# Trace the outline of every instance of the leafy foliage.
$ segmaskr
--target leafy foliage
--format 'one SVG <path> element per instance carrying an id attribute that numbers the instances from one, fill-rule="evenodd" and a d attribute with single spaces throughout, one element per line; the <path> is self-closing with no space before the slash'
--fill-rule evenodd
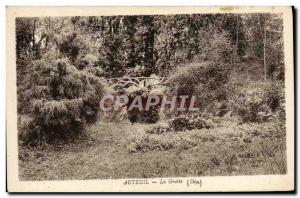
<path id="1" fill-rule="evenodd" d="M 201 63 L 192 63 L 182 67 L 177 68 L 169 78 L 168 80 L 168 84 L 174 93 L 178 95 L 195 95 L 197 98 L 197 100 L 200 104 L 200 108 L 204 109 L 209 103 L 216 101 L 221 100 L 226 98 L 226 93 L 224 93 L 224 86 L 227 82 L 229 72 L 229 68 L 226 64 L 210 62 L 203 62 Z"/>
<path id="2" fill-rule="evenodd" d="M 32 124 L 28 125 L 27 137 L 24 137 L 24 141 L 28 143 L 33 142 L 34 139 L 44 140 L 50 142 L 58 138 L 68 138 L 77 134 L 83 131 L 84 124 L 87 122 L 92 122 L 96 120 L 98 109 L 98 104 L 104 92 L 104 88 L 100 79 L 95 75 L 90 72 L 89 68 L 93 68 L 93 64 L 87 64 L 83 66 L 78 64 L 74 65 L 74 61 L 85 61 L 79 57 L 85 50 L 80 43 L 84 41 L 77 38 L 76 34 L 71 33 L 66 36 L 68 38 L 62 38 L 62 42 L 58 42 L 59 54 L 55 50 L 51 50 L 40 59 L 32 62 L 32 66 L 30 67 L 23 83 L 19 88 L 18 92 L 19 100 L 19 112 L 27 112 L 33 117 Z M 90 57 L 88 55 L 84 57 Z"/>
<path id="3" fill-rule="evenodd" d="M 160 125 L 150 128 L 146 131 L 146 133 L 151 134 L 160 134 L 167 133 L 182 132 L 187 130 L 200 129 L 208 129 L 212 127 L 212 125 L 211 120 L 208 119 L 201 116 L 197 114 L 182 114 L 180 115 L 172 118 L 168 120 L 166 126 L 160 126 Z"/>
<path id="4" fill-rule="evenodd" d="M 145 108 L 146 102 L 148 98 L 149 92 L 149 90 L 147 89 L 137 89 L 130 92 L 129 97 L 129 101 L 127 105 L 128 109 L 133 102 L 135 97 L 141 97 L 143 108 L 142 110 L 136 107 L 137 108 L 132 108 L 132 110 L 128 110 L 127 112 L 128 118 L 132 123 L 138 122 L 147 123 L 154 123 L 158 121 L 160 117 L 159 113 L 160 109 L 160 104 L 154 105 L 156 106 L 151 106 L 146 112 Z"/>
<path id="5" fill-rule="evenodd" d="M 210 128 L 209 122 L 208 122 L 202 118 L 195 114 L 193 115 L 187 114 L 185 115 L 183 114 L 170 120 L 168 122 L 170 128 L 175 131 L 182 131 L 195 129 L 199 129 L 206 128 L 206 129 Z"/>
<path id="6" fill-rule="evenodd" d="M 266 83 L 262 83 L 258 84 L 251 83 L 244 87 L 241 87 L 235 94 L 231 96 L 230 103 L 232 109 L 234 113 L 241 117 L 243 122 L 258 122 L 267 121 L 275 117 L 280 117 L 281 119 L 285 119 L 284 94 L 284 89 L 282 84 Z"/>
<path id="7" fill-rule="evenodd" d="M 149 76 L 155 74 L 168 78 L 167 84 L 174 95 L 196 95 L 196 106 L 200 106 L 200 111 L 210 112 L 214 115 L 223 116 L 230 111 L 234 115 L 240 116 L 244 122 L 264 121 L 275 116 L 284 117 L 284 98 L 282 89 L 278 86 L 284 79 L 282 23 L 282 16 L 273 14 L 194 14 L 190 15 L 176 15 L 120 16 L 64 17 L 16 18 L 16 31 L 18 103 L 18 113 L 23 114 L 30 113 L 33 119 L 25 125 L 34 133 L 39 130 L 44 131 L 48 139 L 52 139 L 49 134 L 56 133 L 51 137 L 62 136 L 75 132 L 71 126 L 79 126 L 77 131 L 82 131 L 84 123 L 96 121 L 98 103 L 104 91 L 102 77 L 106 78 L 126 76 Z M 245 72 L 245 76 L 256 77 L 255 81 L 279 82 L 271 86 L 257 84 L 242 90 L 236 90 L 237 85 L 235 81 Z M 148 112 L 128 112 L 128 118 L 133 121 L 138 120 L 149 123 L 158 121 L 160 116 L 155 108 Z M 34 129 L 37 125 L 41 129 Z"/>

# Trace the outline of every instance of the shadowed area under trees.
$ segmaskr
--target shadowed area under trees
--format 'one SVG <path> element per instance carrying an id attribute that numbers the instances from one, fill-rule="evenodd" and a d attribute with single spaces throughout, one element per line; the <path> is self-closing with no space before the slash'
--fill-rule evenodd
<path id="1" fill-rule="evenodd" d="M 63 144 L 66 150 L 75 142 L 79 141 L 78 147 L 82 148 L 100 145 L 112 153 L 104 135 L 113 129 L 113 122 L 125 130 L 119 132 L 119 136 L 115 133 L 106 135 L 122 149 L 120 155 L 129 157 L 140 153 L 142 161 L 148 152 L 157 157 L 170 152 L 182 152 L 183 158 L 189 158 L 185 151 L 198 149 L 207 143 L 208 148 L 216 146 L 216 155 L 192 163 L 191 169 L 196 172 L 190 173 L 183 170 L 185 165 L 178 161 L 177 156 L 169 160 L 175 163 L 173 171 L 161 167 L 166 161 L 156 161 L 162 172 L 151 174 L 153 164 L 143 172 L 138 172 L 132 177 L 157 176 L 170 176 L 242 174 L 245 167 L 242 162 L 249 159 L 259 173 L 285 173 L 285 117 L 283 31 L 283 22 L 280 15 L 264 14 L 217 14 L 118 16 L 16 18 L 16 41 L 19 153 L 22 169 L 22 177 L 26 179 L 42 179 L 48 178 L 42 167 L 37 170 L 46 175 L 37 176 L 28 172 L 29 164 L 34 162 L 36 152 L 49 152 L 52 159 L 55 155 L 55 147 Z M 99 103 L 104 94 L 120 95 L 124 94 L 133 97 L 137 95 L 196 95 L 199 112 L 160 112 L 154 107 L 148 112 L 127 111 L 126 107 L 118 111 L 105 113 L 100 111 Z M 217 141 L 226 142 L 230 156 L 218 151 Z M 121 82 L 131 80 L 134 86 L 119 87 Z M 116 171 L 112 177 L 125 177 L 124 173 Z M 243 147 L 248 154 L 238 152 L 238 146 Z M 264 141 L 270 142 L 271 148 L 261 145 Z M 240 142 L 233 149 L 229 145 L 236 141 Z M 212 171 L 211 166 L 219 168 L 221 172 Z M 70 178 L 82 178 L 74 173 Z M 163 82 L 152 86 L 150 81 L 155 84 L 164 78 Z M 140 163 L 139 159 L 134 158 L 136 163 Z M 251 170 L 248 174 L 257 174 Z M 267 164 L 274 164 L 271 168 Z M 105 178 L 105 174 L 98 177 Z"/>

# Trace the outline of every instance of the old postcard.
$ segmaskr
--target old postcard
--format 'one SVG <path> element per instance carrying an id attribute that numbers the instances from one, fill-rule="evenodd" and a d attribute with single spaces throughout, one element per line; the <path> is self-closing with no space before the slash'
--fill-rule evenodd
<path id="1" fill-rule="evenodd" d="M 7 186 L 9 192 L 229 192 L 256 191 L 294 191 L 294 105 L 293 20 L 292 7 L 7 7 Z"/>

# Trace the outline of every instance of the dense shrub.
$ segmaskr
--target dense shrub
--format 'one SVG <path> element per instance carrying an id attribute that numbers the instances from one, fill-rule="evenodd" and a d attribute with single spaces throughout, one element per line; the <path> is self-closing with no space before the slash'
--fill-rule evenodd
<path id="1" fill-rule="evenodd" d="M 284 95 L 284 87 L 282 83 L 278 82 L 277 84 L 268 82 L 251 82 L 253 83 L 248 83 L 243 86 L 237 88 L 236 92 L 231 97 L 229 101 L 234 114 L 238 115 L 241 118 L 242 122 L 256 122 L 267 121 L 273 118 L 278 116 L 284 119 L 285 118 Z"/>
<path id="2" fill-rule="evenodd" d="M 168 123 L 171 129 L 175 131 L 182 131 L 195 129 L 210 128 L 209 124 L 203 119 L 196 115 L 191 115 L 187 114 L 185 115 L 181 115 L 172 119 L 168 121 Z"/>
<path id="3" fill-rule="evenodd" d="M 172 132 L 176 132 L 195 129 L 200 129 L 204 128 L 208 129 L 208 128 L 212 127 L 212 123 L 209 120 L 199 116 L 200 115 L 194 114 L 193 115 L 187 114 L 183 114 L 168 120 L 168 121 L 166 126 L 156 126 L 147 130 L 146 129 L 146 133 L 151 134 L 160 134 Z"/>
<path id="4" fill-rule="evenodd" d="M 18 138 L 22 140 L 26 139 L 30 134 L 27 133 L 30 133 L 30 129 L 34 128 L 34 121 L 33 123 L 34 118 L 32 116 L 24 115 L 18 115 L 18 121 L 17 125 L 18 133 Z M 36 139 L 37 141 L 39 140 L 37 139 Z"/>
<path id="5" fill-rule="evenodd" d="M 192 115 L 188 114 L 183 114 L 179 116 L 169 120 L 168 123 L 169 126 L 172 130 L 177 131 L 182 131 L 195 129 L 210 128 L 209 122 L 195 114 Z"/>
<path id="6" fill-rule="evenodd" d="M 99 56 L 98 47 L 99 49 L 99 44 L 90 38 L 81 34 L 80 31 L 75 31 L 68 29 L 70 28 L 65 28 L 59 35 L 56 35 L 55 40 L 58 49 L 61 55 L 62 55 L 68 58 L 71 62 L 73 64 L 77 66 L 77 68 L 82 69 L 87 66 L 93 66 L 97 63 Z"/>
<path id="7" fill-rule="evenodd" d="M 127 113 L 128 118 L 132 123 L 136 122 L 147 123 L 154 123 L 158 121 L 160 116 L 159 117 L 160 108 L 160 104 L 159 104 L 155 106 L 151 106 L 148 111 L 145 110 L 146 104 L 146 102 L 150 93 L 150 90 L 145 88 L 138 88 L 132 87 L 127 90 L 129 99 L 129 101 L 127 105 L 127 108 L 129 108 L 133 101 L 135 97 L 140 96 L 141 96 L 143 105 L 142 111 L 137 108 L 133 108 L 132 110 L 128 110 Z"/>
<path id="8" fill-rule="evenodd" d="M 167 83 L 170 87 L 172 92 L 178 95 L 195 95 L 197 99 L 200 109 L 204 109 L 208 104 L 217 101 L 226 99 L 226 91 L 223 86 L 226 84 L 229 71 L 227 64 L 208 62 L 203 62 L 201 63 L 192 63 L 187 65 L 183 67 L 178 68 L 170 77 Z"/>
<path id="9" fill-rule="evenodd" d="M 94 64 L 90 64 L 94 59 L 88 56 L 83 55 L 87 49 L 81 49 L 82 45 L 74 42 L 82 43 L 83 41 L 79 42 L 75 34 L 63 39 L 63 43 L 58 43 L 59 53 L 55 50 L 50 50 L 39 60 L 33 61 L 25 78 L 18 91 L 19 113 L 29 113 L 32 118 L 31 124 L 28 124 L 27 129 L 23 129 L 26 136 L 21 136 L 25 142 L 31 143 L 38 138 L 50 142 L 58 138 L 68 138 L 77 134 L 83 131 L 83 127 L 86 122 L 93 122 L 96 120 L 98 111 L 98 104 L 104 92 L 104 88 L 100 79 L 93 72 L 89 72 L 94 68 Z M 73 64 L 76 62 L 85 62 L 89 62 L 83 65 Z M 83 56 L 92 61 L 80 60 Z"/>

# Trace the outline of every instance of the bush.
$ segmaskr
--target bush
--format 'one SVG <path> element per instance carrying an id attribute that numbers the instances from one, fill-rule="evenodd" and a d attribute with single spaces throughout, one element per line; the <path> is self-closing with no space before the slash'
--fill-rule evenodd
<path id="1" fill-rule="evenodd" d="M 83 49 L 80 43 L 72 43 L 78 41 L 76 34 L 72 34 L 61 40 L 58 47 L 61 53 L 54 53 L 51 50 L 40 59 L 32 62 L 29 71 L 25 77 L 23 82 L 18 91 L 19 113 L 29 113 L 33 119 L 29 127 L 27 128 L 26 137 L 22 136 L 22 140 L 26 143 L 34 143 L 36 139 L 42 139 L 48 142 L 52 142 L 56 139 L 67 139 L 77 135 L 83 131 L 85 123 L 97 121 L 98 110 L 99 102 L 105 91 L 100 78 L 96 76 L 93 72 L 90 72 L 89 68 L 94 68 L 93 62 L 95 57 L 90 56 L 90 62 L 81 66 L 73 64 L 75 62 L 84 62 L 87 60 L 80 61 L 80 57 L 88 57 L 79 55 L 87 50 Z"/>
<path id="2" fill-rule="evenodd" d="M 175 131 L 182 131 L 195 129 L 210 128 L 210 125 L 202 118 L 195 114 L 193 115 L 187 114 L 183 114 L 170 120 L 168 122 L 170 128 Z"/>
<path id="3" fill-rule="evenodd" d="M 189 130 L 206 128 L 207 129 L 211 127 L 212 125 L 212 123 L 196 114 L 191 115 L 189 114 L 184 114 L 180 115 L 171 119 L 167 122 L 167 126 L 156 126 L 147 130 L 146 129 L 146 133 L 151 134 L 161 134 L 165 133 L 182 131 Z"/>
<path id="4" fill-rule="evenodd" d="M 229 72 L 228 65 L 221 63 L 204 62 L 200 63 L 192 63 L 183 67 L 178 68 L 170 77 L 167 83 L 170 87 L 172 92 L 178 95 L 195 95 L 197 99 L 198 103 L 200 103 L 200 109 L 203 109 L 209 104 L 216 101 L 223 100 L 227 97 L 224 87 L 226 83 Z"/>
<path id="5" fill-rule="evenodd" d="M 242 120 L 242 122 L 257 122 L 268 121 L 274 117 L 278 116 L 285 119 L 284 94 L 284 88 L 282 83 L 274 84 L 276 83 L 264 82 L 251 82 L 246 84 L 242 87 L 238 89 L 235 93 L 230 99 L 230 104 L 234 114 L 238 115 Z"/>
<path id="6" fill-rule="evenodd" d="M 29 134 L 27 134 L 31 129 L 35 127 L 34 122 L 34 118 L 27 115 L 21 115 L 23 116 L 18 115 L 18 121 L 17 125 L 18 133 L 18 138 L 24 140 L 28 137 L 29 137 Z"/>
<path id="7" fill-rule="evenodd" d="M 145 109 L 145 107 L 147 99 L 150 93 L 150 90 L 145 88 L 139 88 L 131 87 L 127 89 L 127 91 L 129 95 L 129 101 L 127 105 L 127 108 L 130 108 L 129 107 L 133 101 L 133 99 L 137 96 L 142 96 L 143 110 L 139 110 L 138 108 L 133 108 L 133 109 L 129 111 L 129 109 L 127 112 L 128 118 L 132 123 L 136 122 L 147 123 L 156 123 L 159 119 L 160 104 L 159 104 L 155 106 L 151 106 L 147 112 Z"/>

